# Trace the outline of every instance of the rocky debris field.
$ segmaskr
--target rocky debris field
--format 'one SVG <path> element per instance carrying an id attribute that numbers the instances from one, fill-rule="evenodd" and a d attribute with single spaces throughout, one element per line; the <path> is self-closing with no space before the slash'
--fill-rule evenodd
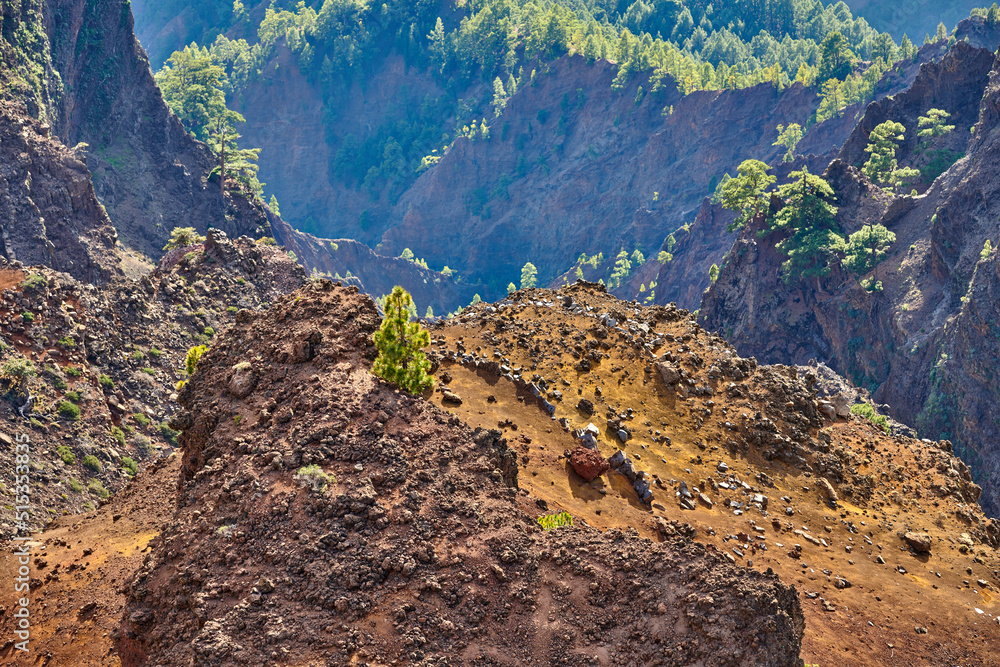
<path id="1" fill-rule="evenodd" d="M 473 429 L 423 399 L 401 394 L 368 372 L 375 353 L 370 338 L 380 319 L 370 298 L 323 281 L 281 298 L 266 314 L 240 313 L 236 325 L 215 343 L 179 396 L 184 409 L 171 423 L 181 431 L 183 458 L 177 510 L 133 582 L 115 646 L 124 664 L 303 664 L 324 660 L 329 664 L 646 664 L 797 665 L 803 623 L 797 596 L 772 574 L 746 570 L 679 532 L 657 543 L 626 529 L 602 532 L 583 523 L 544 532 L 535 520 L 540 508 L 518 489 L 516 459 L 496 429 Z"/>
<path id="2" fill-rule="evenodd" d="M 700 328 L 685 311 L 669 307 L 644 307 L 612 298 L 601 286 L 581 283 L 564 289 L 519 291 L 497 304 L 479 304 L 432 328 L 432 354 L 439 382 L 431 399 L 473 427 L 500 429 L 518 455 L 520 484 L 546 512 L 569 512 L 575 521 L 610 530 L 631 526 L 653 541 L 676 534 L 678 521 L 697 528 L 696 541 L 718 549 L 735 562 L 757 570 L 772 570 L 800 591 L 806 620 L 803 655 L 807 663 L 854 665 L 887 664 L 992 664 L 991 642 L 998 638 L 998 525 L 983 514 L 969 468 L 951 452 L 951 443 L 914 440 L 897 427 L 891 435 L 870 420 L 850 414 L 851 405 L 867 396 L 824 367 L 763 366 L 738 356 L 721 338 Z M 589 481 L 576 472 L 582 449 L 600 454 L 611 467 Z M 443 401 L 445 391 L 461 399 L 461 403 Z M 925 535 L 915 542 L 904 537 L 909 533 Z M 596 460 L 584 472 L 596 472 Z"/>
<path id="3" fill-rule="evenodd" d="M 284 251 L 243 238 L 229 241 L 222 232 L 212 232 L 204 245 L 183 249 L 140 280 L 117 279 L 102 288 L 79 282 L 67 274 L 14 262 L 0 267 L 0 388 L 6 400 L 0 401 L 0 468 L 13 471 L 13 439 L 22 433 L 31 439 L 31 527 L 38 530 L 57 516 L 92 510 L 129 481 L 144 465 L 174 450 L 177 433 L 165 424 L 177 408 L 172 396 L 176 383 L 185 377 L 185 357 L 189 347 L 211 343 L 217 333 L 232 323 L 240 309 L 257 309 L 306 282 L 304 272 Z M 18 529 L 7 515 L 0 524 L 0 533 L 11 537 Z M 0 498 L 10 503 L 14 490 L 0 479 Z"/>

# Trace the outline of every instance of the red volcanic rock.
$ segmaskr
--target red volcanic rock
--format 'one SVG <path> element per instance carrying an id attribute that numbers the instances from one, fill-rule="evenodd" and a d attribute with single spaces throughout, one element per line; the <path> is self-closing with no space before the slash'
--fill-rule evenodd
<path id="1" fill-rule="evenodd" d="M 605 458 L 601 456 L 598 452 L 582 447 L 577 447 L 572 452 L 570 458 L 570 463 L 576 473 L 589 482 L 601 475 L 609 469 L 609 465 Z"/>

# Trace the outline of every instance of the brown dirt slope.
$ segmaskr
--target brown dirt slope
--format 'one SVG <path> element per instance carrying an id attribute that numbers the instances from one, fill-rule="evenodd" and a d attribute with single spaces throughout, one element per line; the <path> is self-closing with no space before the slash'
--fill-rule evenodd
<path id="1" fill-rule="evenodd" d="M 230 664 L 509 664 L 612 664 L 797 665 L 802 617 L 794 592 L 771 575 L 747 571 L 681 536 L 656 544 L 626 529 L 601 532 L 579 520 L 575 527 L 543 532 L 531 517 L 539 509 L 516 489 L 515 459 L 497 431 L 474 430 L 424 400 L 399 393 L 368 373 L 375 352 L 369 341 L 379 319 L 371 301 L 354 290 L 321 281 L 280 300 L 266 315 L 240 314 L 237 324 L 203 358 L 197 373 L 181 394 L 184 457 L 177 512 L 132 586 L 116 648 L 125 665 Z"/>
<path id="2" fill-rule="evenodd" d="M 13 647 L 13 620 L 10 613 L 0 614 L 0 631 L 5 639 L 0 649 L 0 662 L 7 664 L 28 664 L 33 657 L 37 663 L 57 667 L 118 667 L 122 661 L 112 650 L 111 641 L 127 599 L 127 584 L 141 566 L 151 549 L 150 543 L 173 514 L 176 498 L 175 489 L 180 466 L 180 455 L 176 454 L 152 465 L 130 485 L 100 510 L 82 517 L 61 517 L 30 543 L 33 574 L 31 584 L 31 653 L 28 661 Z M 11 581 L 15 580 L 18 561 L 8 553 L 0 562 L 0 575 Z M 11 612 L 16 608 L 12 591 L 4 590 L 0 603 Z"/>
<path id="3" fill-rule="evenodd" d="M 975 504 L 979 493 L 966 466 L 950 450 L 950 444 L 886 435 L 861 417 L 837 417 L 837 406 L 818 401 L 817 389 L 831 384 L 828 378 L 784 366 L 759 366 L 754 359 L 742 359 L 718 336 L 702 330 L 686 312 L 669 307 L 644 308 L 615 299 L 593 285 L 520 292 L 497 304 L 478 304 L 432 331 L 439 384 L 433 400 L 473 427 L 501 429 L 520 459 L 520 486 L 549 511 L 568 511 L 579 521 L 610 531 L 630 526 L 654 540 L 675 533 L 678 520 L 697 528 L 696 540 L 755 570 L 772 571 L 801 593 L 806 622 L 802 656 L 808 664 L 856 666 L 912 664 L 931 665 L 993 665 L 999 633 L 998 526 Z M 599 452 L 609 459 L 621 448 L 634 470 L 643 472 L 653 495 L 649 504 L 642 503 L 625 467 L 586 482 L 570 466 L 570 454 L 582 441 L 572 433 L 593 423 Z M 902 537 L 908 532 L 926 532 L 929 552 L 916 552 Z"/>

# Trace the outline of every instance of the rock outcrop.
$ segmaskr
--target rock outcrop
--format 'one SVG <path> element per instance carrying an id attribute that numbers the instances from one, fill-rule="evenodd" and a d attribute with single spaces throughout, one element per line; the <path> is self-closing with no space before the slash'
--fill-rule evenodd
<path id="1" fill-rule="evenodd" d="M 587 663 L 630 654 L 638 661 L 797 665 L 803 620 L 795 592 L 770 575 L 745 570 L 679 536 L 654 545 L 624 531 L 602 532 L 583 526 L 545 531 L 517 505 L 517 491 L 505 484 L 496 453 L 507 441 L 484 437 L 422 399 L 403 394 L 370 375 L 371 335 L 379 321 L 373 302 L 355 290 L 321 282 L 280 300 L 266 316 L 247 314 L 201 359 L 199 370 L 181 393 L 184 458 L 177 511 L 132 585 L 116 646 L 124 665 L 174 665 L 192 661 L 228 665 L 271 664 L 280 654 L 286 662 L 433 662 L 501 655 L 520 664 Z M 252 393 L 240 400 L 225 392 L 234 367 L 247 362 L 261 377 Z M 535 623 L 539 610 L 551 621 Z"/>
<path id="2" fill-rule="evenodd" d="M 50 136 L 49 126 L 31 118 L 26 108 L 16 103 L 0 102 L 0 254 L 10 262 L 20 262 L 26 265 L 47 265 L 58 271 L 66 272 L 81 281 L 102 285 L 122 274 L 115 251 L 117 234 L 94 192 L 83 150 L 69 150 Z"/>

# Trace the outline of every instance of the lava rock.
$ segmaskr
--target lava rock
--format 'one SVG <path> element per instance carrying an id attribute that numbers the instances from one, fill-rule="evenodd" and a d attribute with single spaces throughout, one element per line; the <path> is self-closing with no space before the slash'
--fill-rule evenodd
<path id="1" fill-rule="evenodd" d="M 609 470 L 610 466 L 607 460 L 595 451 L 581 446 L 576 448 L 571 452 L 570 459 L 570 463 L 576 473 L 585 480 L 590 482 Z"/>

